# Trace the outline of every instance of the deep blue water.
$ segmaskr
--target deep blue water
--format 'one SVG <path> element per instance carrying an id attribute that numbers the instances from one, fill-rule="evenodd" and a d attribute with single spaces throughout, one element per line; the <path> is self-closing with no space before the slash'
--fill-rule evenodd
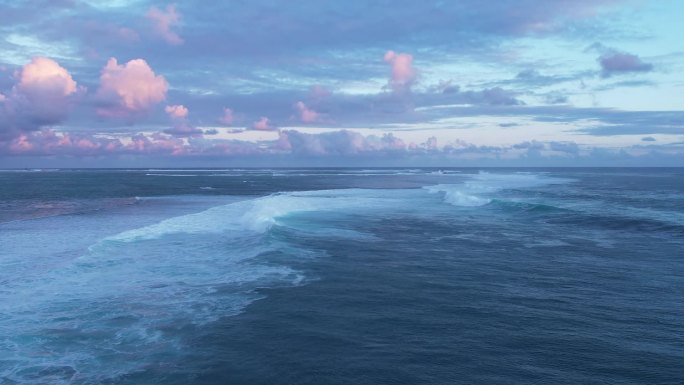
<path id="1" fill-rule="evenodd" d="M 0 172 L 0 384 L 682 384 L 684 380 L 684 169 L 285 169 L 263 170 L 210 169 L 206 170 L 45 170 Z"/>

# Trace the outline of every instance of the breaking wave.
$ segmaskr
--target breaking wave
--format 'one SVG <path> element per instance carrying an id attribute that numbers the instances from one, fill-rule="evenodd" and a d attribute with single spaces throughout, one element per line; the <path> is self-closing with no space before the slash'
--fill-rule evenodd
<path id="1" fill-rule="evenodd" d="M 483 172 L 473 175 L 468 175 L 462 183 L 458 184 L 442 184 L 423 187 L 429 192 L 443 194 L 445 202 L 455 206 L 472 207 L 483 206 L 492 202 L 494 198 L 491 195 L 496 192 L 504 190 L 511 190 L 529 188 L 551 184 L 560 183 L 566 183 L 570 180 L 550 177 L 540 174 L 525 173 L 505 174 L 492 174 Z"/>

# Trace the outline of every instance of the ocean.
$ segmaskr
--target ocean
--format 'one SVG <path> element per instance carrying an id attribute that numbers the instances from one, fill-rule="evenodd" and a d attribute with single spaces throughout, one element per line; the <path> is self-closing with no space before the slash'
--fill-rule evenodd
<path id="1" fill-rule="evenodd" d="M 487 169 L 451 168 L 381 169 L 209 169 L 7 170 L 0 172 L 0 384 L 641 384 L 683 384 L 684 372 L 684 169 Z"/>

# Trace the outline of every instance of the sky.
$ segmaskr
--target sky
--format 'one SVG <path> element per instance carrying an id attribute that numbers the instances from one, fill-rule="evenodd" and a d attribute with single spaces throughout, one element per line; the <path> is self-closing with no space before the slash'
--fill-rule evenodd
<path id="1" fill-rule="evenodd" d="M 161 2 L 141 0 L 0 0 L 0 167 L 333 166 L 684 166 L 684 26 L 684 1 L 674 0 L 348 0 L 254 0 Z"/>

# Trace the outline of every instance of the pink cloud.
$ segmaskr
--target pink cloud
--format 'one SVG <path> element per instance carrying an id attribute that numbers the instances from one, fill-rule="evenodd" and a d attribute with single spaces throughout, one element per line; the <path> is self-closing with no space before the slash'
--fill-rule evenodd
<path id="1" fill-rule="evenodd" d="M 178 13 L 174 4 L 166 6 L 166 11 L 160 9 L 156 7 L 151 7 L 145 16 L 153 23 L 153 27 L 156 34 L 170 44 L 175 45 L 181 45 L 184 41 L 176 32 L 172 31 L 172 27 L 178 24 L 180 20 L 180 13 Z"/>
<path id="2" fill-rule="evenodd" d="M 19 155 L 52 155 L 89 156 L 135 154 L 149 154 L 187 156 L 212 154 L 221 155 L 297 154 L 319 156 L 382 153 L 405 151 L 407 147 L 404 142 L 390 134 L 364 136 L 359 133 L 346 130 L 317 134 L 309 134 L 291 130 L 279 132 L 279 139 L 274 141 L 252 142 L 236 140 L 214 140 L 208 141 L 201 138 L 182 138 L 166 133 L 155 133 L 151 135 L 133 134 L 129 137 L 113 138 L 81 133 L 57 132 L 53 130 L 42 130 L 21 135 L 8 142 L 0 142 L 0 153 Z"/>
<path id="3" fill-rule="evenodd" d="M 42 130 L 39 131 L 20 135 L 9 143 L 7 149 L 9 153 L 19 155 L 23 154 L 46 155 L 64 154 L 73 155 L 95 155 L 119 150 L 122 146 L 118 139 L 103 138 L 99 138 L 86 134 L 58 133 L 52 130 Z"/>
<path id="4" fill-rule="evenodd" d="M 270 121 L 267 117 L 261 117 L 261 118 L 253 123 L 252 128 L 256 130 L 270 130 L 274 129 Z"/>
<path id="5" fill-rule="evenodd" d="M 171 118 L 176 119 L 182 119 L 186 118 L 189 112 L 187 108 L 185 106 L 181 105 L 170 105 L 165 107 L 165 111 Z"/>
<path id="6" fill-rule="evenodd" d="M 223 112 L 223 116 L 219 119 L 219 122 L 225 125 L 229 126 L 233 124 L 234 120 L 234 115 L 233 111 L 229 108 L 224 108 Z"/>
<path id="7" fill-rule="evenodd" d="M 34 131 L 46 126 L 60 123 L 66 119 L 73 96 L 84 89 L 79 88 L 68 71 L 53 60 L 43 57 L 35 57 L 15 74 L 16 83 L 8 95 L 1 95 L 0 100 L 2 104 L 0 111 L 0 137 L 15 137 L 26 131 Z"/>
<path id="8" fill-rule="evenodd" d="M 320 117 L 319 113 L 307 107 L 302 101 L 298 101 L 295 106 L 299 113 L 299 118 L 302 122 L 307 123 L 311 123 L 319 121 Z"/>
<path id="9" fill-rule="evenodd" d="M 188 109 L 182 105 L 169 105 L 171 106 L 166 106 L 165 111 L 173 121 L 173 127 L 165 130 L 163 132 L 175 136 L 202 136 L 203 131 L 195 127 L 188 122 L 187 117 L 189 113 Z"/>
<path id="10" fill-rule="evenodd" d="M 109 138 L 87 134 L 81 134 L 65 132 L 56 132 L 52 130 L 43 130 L 21 135 L 8 142 L 0 142 L 0 151 L 16 155 L 58 155 L 81 156 L 97 156 L 109 154 L 155 154 L 178 155 L 190 154 L 194 152 L 202 152 L 202 148 L 191 148 L 183 139 L 168 135 L 157 133 L 151 135 L 135 134 L 127 138 Z"/>
<path id="11" fill-rule="evenodd" d="M 34 146 L 29 140 L 28 135 L 22 134 L 11 142 L 9 147 L 10 153 L 24 153 L 29 152 L 33 150 Z"/>
<path id="12" fill-rule="evenodd" d="M 390 50 L 385 53 L 384 57 L 384 61 L 390 64 L 392 69 L 391 77 L 387 85 L 395 92 L 399 93 L 410 92 L 411 87 L 415 81 L 417 76 L 417 72 L 413 66 L 413 59 L 412 55 L 405 53 L 396 53 Z"/>
<path id="13" fill-rule="evenodd" d="M 31 62 L 23 67 L 19 75 L 19 80 L 16 89 L 25 94 L 38 95 L 50 94 L 50 96 L 58 96 L 62 97 L 71 95 L 77 91 L 77 84 L 72 78 L 68 71 L 62 67 L 56 62 L 48 58 L 42 57 L 34 57 Z"/>
<path id="14" fill-rule="evenodd" d="M 135 152 L 150 153 L 165 153 L 173 155 L 181 155 L 186 154 L 189 150 L 182 139 L 166 135 L 160 133 L 156 133 L 151 136 L 147 136 L 139 134 L 131 138 L 131 143 L 126 147 L 129 149 L 135 150 Z"/>
<path id="15" fill-rule="evenodd" d="M 109 117 L 129 117 L 147 112 L 152 107 L 165 99 L 168 88 L 168 84 L 163 76 L 155 74 L 144 59 L 134 59 L 123 65 L 119 65 L 115 58 L 110 58 L 103 70 L 100 79 L 100 87 L 97 92 L 97 96 L 104 106 L 97 108 L 98 115 Z"/>
<path id="16" fill-rule="evenodd" d="M 320 100 L 328 97 L 332 95 L 332 91 L 331 91 L 325 87 L 320 85 L 315 85 L 310 88 L 309 92 L 311 97 L 316 100 Z"/>

